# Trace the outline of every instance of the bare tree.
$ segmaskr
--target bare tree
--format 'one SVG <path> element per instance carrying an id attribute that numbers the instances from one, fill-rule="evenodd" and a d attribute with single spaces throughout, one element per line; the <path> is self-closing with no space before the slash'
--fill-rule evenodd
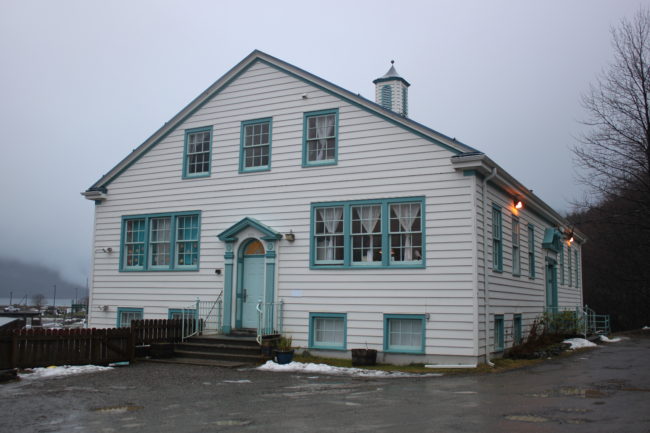
<path id="1" fill-rule="evenodd" d="M 582 104 L 589 117 L 584 123 L 588 127 L 573 150 L 578 164 L 583 170 L 580 180 L 596 194 L 598 201 L 621 198 L 634 204 L 639 216 L 643 215 L 642 222 L 635 218 L 634 224 L 642 223 L 646 229 L 650 227 L 650 221 L 647 217 L 650 213 L 650 10 L 640 9 L 632 20 L 623 19 L 619 27 L 612 29 L 612 42 L 615 52 L 614 61 L 583 97 Z"/>
<path id="2" fill-rule="evenodd" d="M 44 304 L 45 299 L 44 295 L 39 293 L 32 296 L 32 302 L 35 307 L 39 310 L 41 309 Z"/>

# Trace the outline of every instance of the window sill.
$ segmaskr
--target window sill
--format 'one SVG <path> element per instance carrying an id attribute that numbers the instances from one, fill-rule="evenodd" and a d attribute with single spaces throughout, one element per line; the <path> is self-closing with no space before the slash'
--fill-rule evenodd
<path id="1" fill-rule="evenodd" d="M 239 174 L 253 173 L 269 171 L 271 170 L 271 168 L 267 166 L 264 167 L 246 168 L 244 168 L 239 170 Z"/>
<path id="2" fill-rule="evenodd" d="M 197 271 L 201 270 L 197 267 L 188 268 L 190 267 L 186 268 L 174 268 L 170 269 L 168 268 L 164 269 L 160 268 L 156 269 L 120 269 L 119 272 L 180 272 Z"/>
<path id="3" fill-rule="evenodd" d="M 317 167 L 324 166 L 337 165 L 337 160 L 327 160 L 325 161 L 307 162 L 303 162 L 302 167 L 304 168 Z"/>
<path id="4" fill-rule="evenodd" d="M 318 270 L 322 269 L 326 270 L 339 269 L 339 270 L 344 269 L 348 270 L 351 269 L 357 269 L 361 270 L 368 269 L 375 269 L 373 270 L 382 269 L 424 269 L 426 268 L 425 264 L 399 265 L 394 264 L 390 265 L 328 265 L 324 265 L 310 264 L 310 270 Z"/>
<path id="5" fill-rule="evenodd" d="M 325 350 L 336 351 L 340 352 L 347 351 L 347 348 L 343 347 L 339 347 L 321 346 L 312 345 L 308 346 L 308 349 L 313 350 Z"/>
<path id="6" fill-rule="evenodd" d="M 415 354 L 424 355 L 425 353 L 426 352 L 422 349 L 416 350 L 396 349 L 392 349 L 386 348 L 384 350 L 385 353 L 400 354 Z"/>
<path id="7" fill-rule="evenodd" d="M 201 178 L 210 177 L 211 173 L 207 172 L 209 173 L 194 174 L 190 175 L 183 175 L 182 178 L 185 179 L 192 179 Z"/>

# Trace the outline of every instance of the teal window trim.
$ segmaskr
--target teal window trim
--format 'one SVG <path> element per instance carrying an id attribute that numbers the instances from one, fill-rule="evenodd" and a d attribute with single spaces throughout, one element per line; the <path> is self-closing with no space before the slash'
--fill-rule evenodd
<path id="1" fill-rule="evenodd" d="M 263 118 L 244 121 L 241 122 L 240 143 L 239 173 L 267 171 L 271 170 L 272 144 L 272 117 L 266 117 L 268 118 Z M 246 129 L 248 126 L 261 125 L 264 124 L 268 124 L 268 143 L 259 145 L 256 147 L 268 146 L 268 162 L 266 165 L 262 165 L 250 167 L 246 167 L 246 157 L 245 153 L 247 148 L 245 145 L 246 133 Z"/>
<path id="2" fill-rule="evenodd" d="M 418 197 L 406 197 L 386 199 L 377 199 L 344 201 L 312 203 L 311 207 L 310 242 L 310 269 L 374 269 L 397 268 L 426 268 L 426 228 L 425 197 Z M 390 219 L 390 205 L 402 203 L 419 203 L 420 207 L 421 249 L 419 253 L 421 256 L 421 260 L 405 261 L 397 261 L 391 260 L 391 242 L 389 229 Z M 352 257 L 353 250 L 351 229 L 352 213 L 352 207 L 365 205 L 381 205 L 381 249 L 382 261 L 370 264 L 363 264 L 363 262 L 353 262 Z M 316 237 L 316 213 L 319 208 L 330 208 L 337 207 L 342 208 L 343 228 L 343 260 L 331 261 L 320 261 L 316 260 L 317 255 L 316 250 L 317 246 Z"/>
<path id="3" fill-rule="evenodd" d="M 572 251 L 573 253 L 571 246 L 567 246 L 568 264 L 568 286 L 571 287 L 573 286 L 573 270 L 572 255 Z"/>
<path id="4" fill-rule="evenodd" d="M 339 110 L 338 109 L 318 110 L 320 111 L 305 112 L 303 116 L 302 162 L 302 167 L 310 167 L 330 165 L 336 165 L 338 162 L 338 148 L 339 134 L 338 130 L 339 120 Z M 329 159 L 310 161 L 308 157 L 308 122 L 310 118 L 315 117 L 331 115 L 334 114 L 334 157 Z"/>
<path id="5" fill-rule="evenodd" d="M 513 344 L 516 345 L 522 343 L 523 339 L 523 329 L 522 314 L 514 314 L 513 319 Z"/>
<path id="6" fill-rule="evenodd" d="M 347 350 L 347 314 L 343 313 L 315 313 L 309 312 L 309 336 L 308 343 L 310 349 L 345 350 Z M 316 340 L 316 328 L 315 323 L 317 319 L 326 319 L 328 318 L 341 319 L 343 322 L 343 337 L 341 345 L 333 344 L 328 344 L 318 343 Z"/>
<path id="7" fill-rule="evenodd" d="M 205 127 L 194 128 L 185 130 L 184 141 L 183 166 L 182 178 L 185 179 L 208 177 L 211 175 L 211 165 L 213 145 L 213 126 L 207 126 Z M 196 173 L 189 173 L 190 155 L 188 154 L 189 146 L 189 136 L 200 132 L 209 132 L 208 157 L 208 167 L 207 171 L 203 171 Z"/>
<path id="8" fill-rule="evenodd" d="M 512 226 L 512 234 L 511 232 L 512 240 L 512 275 L 516 277 L 521 277 L 521 253 L 520 249 L 521 227 L 519 218 L 513 215 L 511 220 Z"/>
<path id="9" fill-rule="evenodd" d="M 579 255 L 578 250 L 576 247 L 574 250 L 574 259 L 575 279 L 575 287 L 578 288 L 580 287 L 579 272 Z"/>
<path id="10" fill-rule="evenodd" d="M 173 316 L 173 315 L 177 314 L 182 315 L 184 311 L 186 317 L 190 318 L 194 318 L 196 314 L 196 310 L 194 309 L 190 309 L 170 308 L 168 311 L 168 319 L 172 320 Z"/>
<path id="11" fill-rule="evenodd" d="M 499 272 L 503 272 L 503 243 L 502 216 L 501 207 L 493 203 L 492 208 L 492 239 L 493 271 Z"/>
<path id="12" fill-rule="evenodd" d="M 125 313 L 140 313 L 140 318 L 141 320 L 144 316 L 144 309 L 142 308 L 126 307 L 118 307 L 117 310 L 116 328 L 125 327 L 130 327 L 130 323 L 127 325 L 123 325 L 122 322 L 122 314 Z"/>
<path id="13" fill-rule="evenodd" d="M 560 247 L 559 254 L 559 266 L 560 284 L 563 285 L 565 284 L 564 255 L 564 244 L 562 243 Z"/>
<path id="14" fill-rule="evenodd" d="M 184 212 L 164 213 L 122 216 L 121 223 L 120 256 L 119 272 L 166 271 L 198 271 L 200 262 L 200 247 L 201 215 L 201 211 L 182 211 Z M 157 218 L 166 218 L 170 218 L 170 230 L 169 249 L 170 260 L 168 266 L 152 266 L 150 263 L 150 243 L 149 241 L 151 220 Z M 177 263 L 179 252 L 177 248 L 178 241 L 177 236 L 177 223 L 179 218 L 186 216 L 195 216 L 197 220 L 196 261 L 196 265 L 185 265 Z M 144 234 L 142 250 L 143 259 L 142 263 L 136 266 L 129 266 L 126 262 L 127 247 L 126 240 L 126 235 L 127 223 L 130 221 L 143 221 L 144 229 Z M 186 242 L 194 242 L 190 240 Z"/>
<path id="15" fill-rule="evenodd" d="M 421 354 L 425 354 L 426 330 L 426 319 L 425 315 L 417 314 L 384 314 L 384 336 L 383 347 L 385 352 L 390 353 L 400 353 Z M 392 346 L 390 343 L 391 320 L 419 320 L 421 323 L 421 340 L 419 346 Z"/>
<path id="16" fill-rule="evenodd" d="M 503 352 L 505 344 L 504 319 L 504 315 L 494 315 L 494 352 Z"/>
<path id="17" fill-rule="evenodd" d="M 535 243 L 535 228 L 533 224 L 528 224 L 528 246 L 529 276 L 530 279 L 535 279 L 536 277 Z"/>

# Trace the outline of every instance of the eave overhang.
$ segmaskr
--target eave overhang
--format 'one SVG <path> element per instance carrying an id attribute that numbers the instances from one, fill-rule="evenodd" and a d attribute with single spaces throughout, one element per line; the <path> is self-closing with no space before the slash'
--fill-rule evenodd
<path id="1" fill-rule="evenodd" d="M 269 241 L 273 241 L 281 239 L 283 235 L 257 220 L 250 217 L 246 217 L 234 224 L 229 228 L 225 230 L 217 236 L 219 240 L 226 242 L 235 242 L 238 240 L 237 235 L 244 230 L 251 227 L 253 228 L 262 234 L 261 239 Z"/>

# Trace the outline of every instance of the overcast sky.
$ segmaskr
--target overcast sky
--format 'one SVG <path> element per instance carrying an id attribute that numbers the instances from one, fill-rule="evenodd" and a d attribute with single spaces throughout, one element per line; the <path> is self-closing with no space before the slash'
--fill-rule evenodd
<path id="1" fill-rule="evenodd" d="M 580 95 L 611 60 L 610 29 L 648 3 L 636 0 L 528 1 L 294 1 L 56 1 L 0 0 L 0 255 L 52 266 L 74 282 L 84 282 L 89 270 L 94 205 L 79 195 L 189 102 L 254 49 L 261 50 L 371 99 L 375 96 L 372 80 L 386 73 L 392 58 L 399 73 L 410 82 L 409 117 L 482 151 L 562 213 L 570 209 L 570 201 L 583 195 L 581 187 L 575 184 L 570 148 L 581 129 Z"/>

